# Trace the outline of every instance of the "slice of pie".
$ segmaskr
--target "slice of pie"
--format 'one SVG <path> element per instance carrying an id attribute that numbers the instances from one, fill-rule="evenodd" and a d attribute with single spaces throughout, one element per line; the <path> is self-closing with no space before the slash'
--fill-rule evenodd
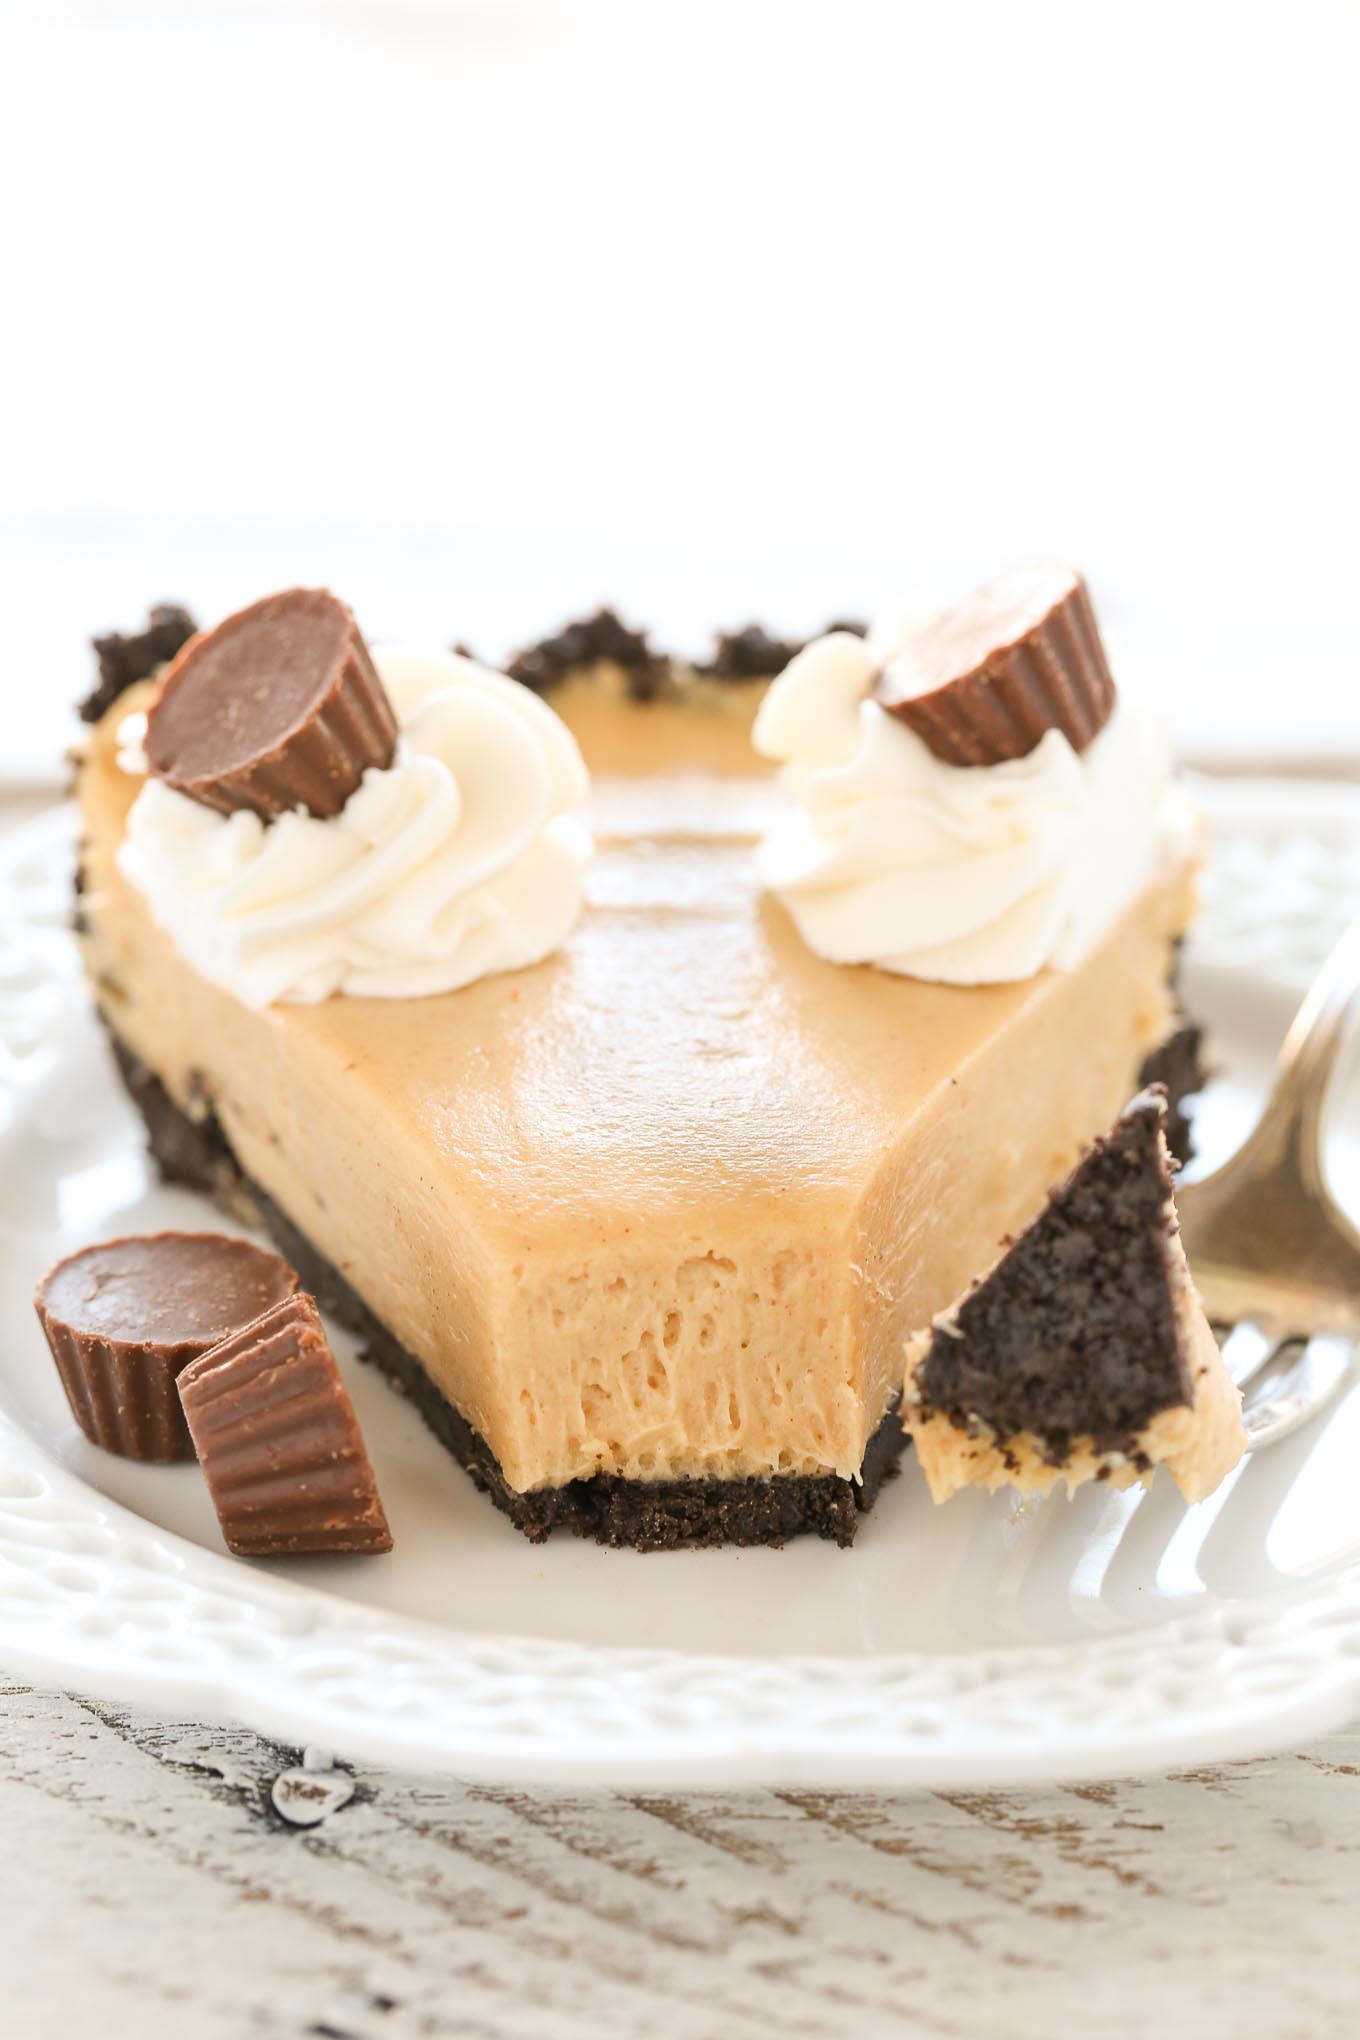
<path id="1" fill-rule="evenodd" d="M 1125 1487 L 1163 1465 L 1190 1502 L 1213 1492 L 1246 1450 L 1240 1402 L 1191 1281 L 1177 1227 L 1169 1155 L 1163 1133 L 1166 1093 L 1158 1086 L 1141 1093 L 1052 1195 L 1045 1208 L 963 1300 L 911 1343 L 903 1415 L 933 1497 L 938 1503 L 968 1485 L 1046 1494 L 1061 1482 L 1071 1491 L 1094 1478 Z"/>
<path id="2" fill-rule="evenodd" d="M 552 886 L 580 884 L 585 910 L 542 961 L 501 960 L 453 989 L 430 991 L 430 972 L 383 979 L 371 915 L 336 960 L 309 949 L 300 988 L 279 997 L 277 928 L 295 942 L 306 918 L 272 895 L 266 930 L 248 954 L 238 925 L 174 920 L 157 888 L 175 882 L 179 861 L 214 862 L 305 835 L 323 863 L 357 803 L 384 782 L 380 759 L 338 822 L 176 807 L 173 852 L 140 821 L 145 793 L 181 800 L 147 779 L 139 716 L 154 711 L 163 681 L 106 689 L 77 777 L 83 832 L 83 949 L 100 1010 L 163 1169 L 259 1215 L 321 1301 L 354 1325 L 451 1451 L 529 1538 L 561 1526 L 618 1546 L 775 1543 L 804 1530 L 847 1543 L 903 1445 L 897 1410 L 906 1342 L 966 1291 L 1182 1033 L 1170 987 L 1177 945 L 1193 908 L 1194 841 L 1184 828 L 1159 829 L 1080 952 L 1039 968 L 1013 960 L 1054 953 L 1072 929 L 1055 875 L 1077 865 L 1070 830 L 1083 767 L 1060 743 L 1002 766 L 995 785 L 1056 803 L 1008 857 L 993 841 L 977 871 L 1010 902 L 1024 858 L 1039 859 L 1013 909 L 1007 905 L 1004 982 L 980 981 L 976 866 L 996 803 L 975 771 L 925 760 L 897 708 L 863 704 L 864 730 L 926 780 L 909 853 L 937 859 L 910 896 L 926 902 L 913 958 L 831 960 L 804 934 L 848 871 L 836 940 L 859 940 L 886 897 L 842 835 L 837 787 L 795 761 L 780 776 L 752 748 L 752 723 L 789 648 L 737 633 L 705 669 L 662 658 L 611 618 L 595 618 L 522 656 L 512 667 L 574 734 L 590 774 L 592 856 L 534 837 L 533 856 L 552 850 L 539 889 L 492 901 L 496 914 L 524 919 Z M 782 851 L 779 886 L 768 890 L 755 852 L 788 816 L 790 794 L 813 801 L 814 878 Z M 426 666 L 377 653 L 405 744 L 430 713 Z M 863 640 L 840 628 L 818 658 L 845 697 L 845 662 Z M 809 729 L 806 668 L 774 724 Z M 453 945 L 482 938 L 429 915 L 441 969 Z M 491 679 L 446 658 L 460 689 Z M 901 842 L 879 830 L 872 854 L 895 858 Z M 118 679 L 136 662 L 121 639 Z"/>

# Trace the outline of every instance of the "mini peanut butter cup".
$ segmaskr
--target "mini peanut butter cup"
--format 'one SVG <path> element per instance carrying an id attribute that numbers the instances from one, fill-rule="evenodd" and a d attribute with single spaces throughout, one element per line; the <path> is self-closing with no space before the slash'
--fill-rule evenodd
<path id="1" fill-rule="evenodd" d="M 286 1298 L 194 1362 L 179 1378 L 179 1394 L 228 1549 L 245 1557 L 383 1553 L 393 1544 L 360 1429 L 312 1298 L 304 1292 Z"/>
<path id="2" fill-rule="evenodd" d="M 1021 570 L 989 585 L 962 603 L 928 620 L 890 657 L 877 681 L 873 698 L 912 729 L 940 761 L 957 766 L 989 765 L 1029 755 L 1050 729 L 1060 730 L 1080 753 L 1108 722 L 1116 696 L 1084 580 L 1073 568 L 1050 566 Z"/>
<path id="3" fill-rule="evenodd" d="M 157 1462 L 191 1459 L 195 1454 L 176 1388 L 178 1374 L 227 1335 L 297 1289 L 297 1275 L 284 1261 L 247 1241 L 214 1234 L 163 1233 L 115 1240 L 87 1248 L 58 1263 L 44 1278 L 35 1297 L 36 1310 L 77 1424 L 92 1443 L 129 1459 Z"/>
<path id="4" fill-rule="evenodd" d="M 328 591 L 295 589 L 266 598 L 192 639 L 169 667 L 148 720 L 146 751 L 152 772 L 176 790 L 223 814 L 246 808 L 267 819 L 300 807 L 319 819 L 339 813 L 369 767 L 391 765 L 398 733 L 395 715 L 350 610 Z"/>

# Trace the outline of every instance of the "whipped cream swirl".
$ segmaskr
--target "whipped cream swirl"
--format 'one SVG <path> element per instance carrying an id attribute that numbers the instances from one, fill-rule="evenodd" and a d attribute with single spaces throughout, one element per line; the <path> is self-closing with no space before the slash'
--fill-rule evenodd
<path id="1" fill-rule="evenodd" d="M 398 717 L 401 735 L 391 767 L 369 770 L 339 816 L 323 821 L 298 810 L 266 822 L 250 811 L 222 815 L 149 778 L 132 806 L 118 860 L 158 923 L 202 974 L 256 1008 L 278 1001 L 315 1004 L 334 994 L 401 999 L 455 990 L 483 976 L 534 964 L 562 944 L 580 913 L 590 838 L 575 814 L 589 791 L 587 773 L 574 739 L 555 713 L 530 690 L 463 657 L 388 650 L 373 657 Z M 120 733 L 120 763 L 137 770 L 140 733 L 131 717 Z"/>
<path id="2" fill-rule="evenodd" d="M 1188 855 L 1192 824 L 1181 798 L 1169 793 L 1170 753 L 1158 724 L 1121 702 L 1092 744 L 1079 756 L 1062 733 L 1051 729 L 1026 758 L 966 769 L 942 763 L 913 731 L 867 697 L 890 645 L 834 632 L 806 647 L 771 687 L 754 726 L 756 750 L 782 763 L 792 806 L 772 827 L 757 851 L 762 881 L 783 901 L 811 950 L 839 964 L 871 963 L 887 971 L 961 986 L 1022 980 L 1046 967 L 1071 968 L 1081 961 L 1166 856 Z"/>

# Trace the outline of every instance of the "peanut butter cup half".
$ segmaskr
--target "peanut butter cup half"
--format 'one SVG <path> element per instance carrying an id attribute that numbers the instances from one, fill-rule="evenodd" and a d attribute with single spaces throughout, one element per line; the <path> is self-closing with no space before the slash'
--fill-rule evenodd
<path id="1" fill-rule="evenodd" d="M 40 1283 L 34 1304 L 74 1416 L 88 1440 L 131 1460 L 158 1462 L 192 1459 L 194 1452 L 175 1385 L 179 1373 L 228 1334 L 296 1290 L 298 1276 L 283 1260 L 250 1242 L 220 1235 L 165 1232 L 147 1236 L 121 1238 L 86 1248 L 59 1262 Z"/>
<path id="2" fill-rule="evenodd" d="M 178 1387 L 193 1440 L 229 1550 L 241 1556 L 384 1553 L 392 1548 L 392 1539 L 359 1426 L 312 1297 L 304 1292 L 286 1298 L 185 1369 Z"/>
<path id="3" fill-rule="evenodd" d="M 263 599 L 190 640 L 168 669 L 147 722 L 146 753 L 152 772 L 176 790 L 224 815 L 244 808 L 268 819 L 299 807 L 319 819 L 338 815 L 369 767 L 388 767 L 395 753 L 397 721 L 352 613 L 325 590 L 294 589 Z"/>
<path id="4" fill-rule="evenodd" d="M 995 764 L 1029 755 L 1050 729 L 1060 730 L 1080 753 L 1110 720 L 1116 696 L 1084 580 L 1073 568 L 1046 565 L 1014 572 L 928 620 L 892 654 L 875 684 L 874 699 L 913 730 L 942 762 L 963 767 Z"/>

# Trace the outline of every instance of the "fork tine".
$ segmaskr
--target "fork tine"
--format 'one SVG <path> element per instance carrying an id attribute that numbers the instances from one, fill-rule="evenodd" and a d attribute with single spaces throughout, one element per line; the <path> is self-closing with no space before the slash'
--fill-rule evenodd
<path id="1" fill-rule="evenodd" d="M 1309 1341 L 1276 1390 L 1253 1404 L 1249 1398 L 1243 1415 L 1249 1450 L 1259 1451 L 1280 1442 L 1308 1422 L 1331 1402 L 1354 1364 L 1356 1343 L 1345 1337 L 1317 1337 Z"/>
<path id="2" fill-rule="evenodd" d="M 1244 1388 L 1266 1365 L 1278 1348 L 1280 1340 L 1269 1335 L 1254 1321 L 1244 1320 L 1230 1328 L 1221 1342 L 1221 1352 L 1230 1377 L 1239 1388 Z"/>

